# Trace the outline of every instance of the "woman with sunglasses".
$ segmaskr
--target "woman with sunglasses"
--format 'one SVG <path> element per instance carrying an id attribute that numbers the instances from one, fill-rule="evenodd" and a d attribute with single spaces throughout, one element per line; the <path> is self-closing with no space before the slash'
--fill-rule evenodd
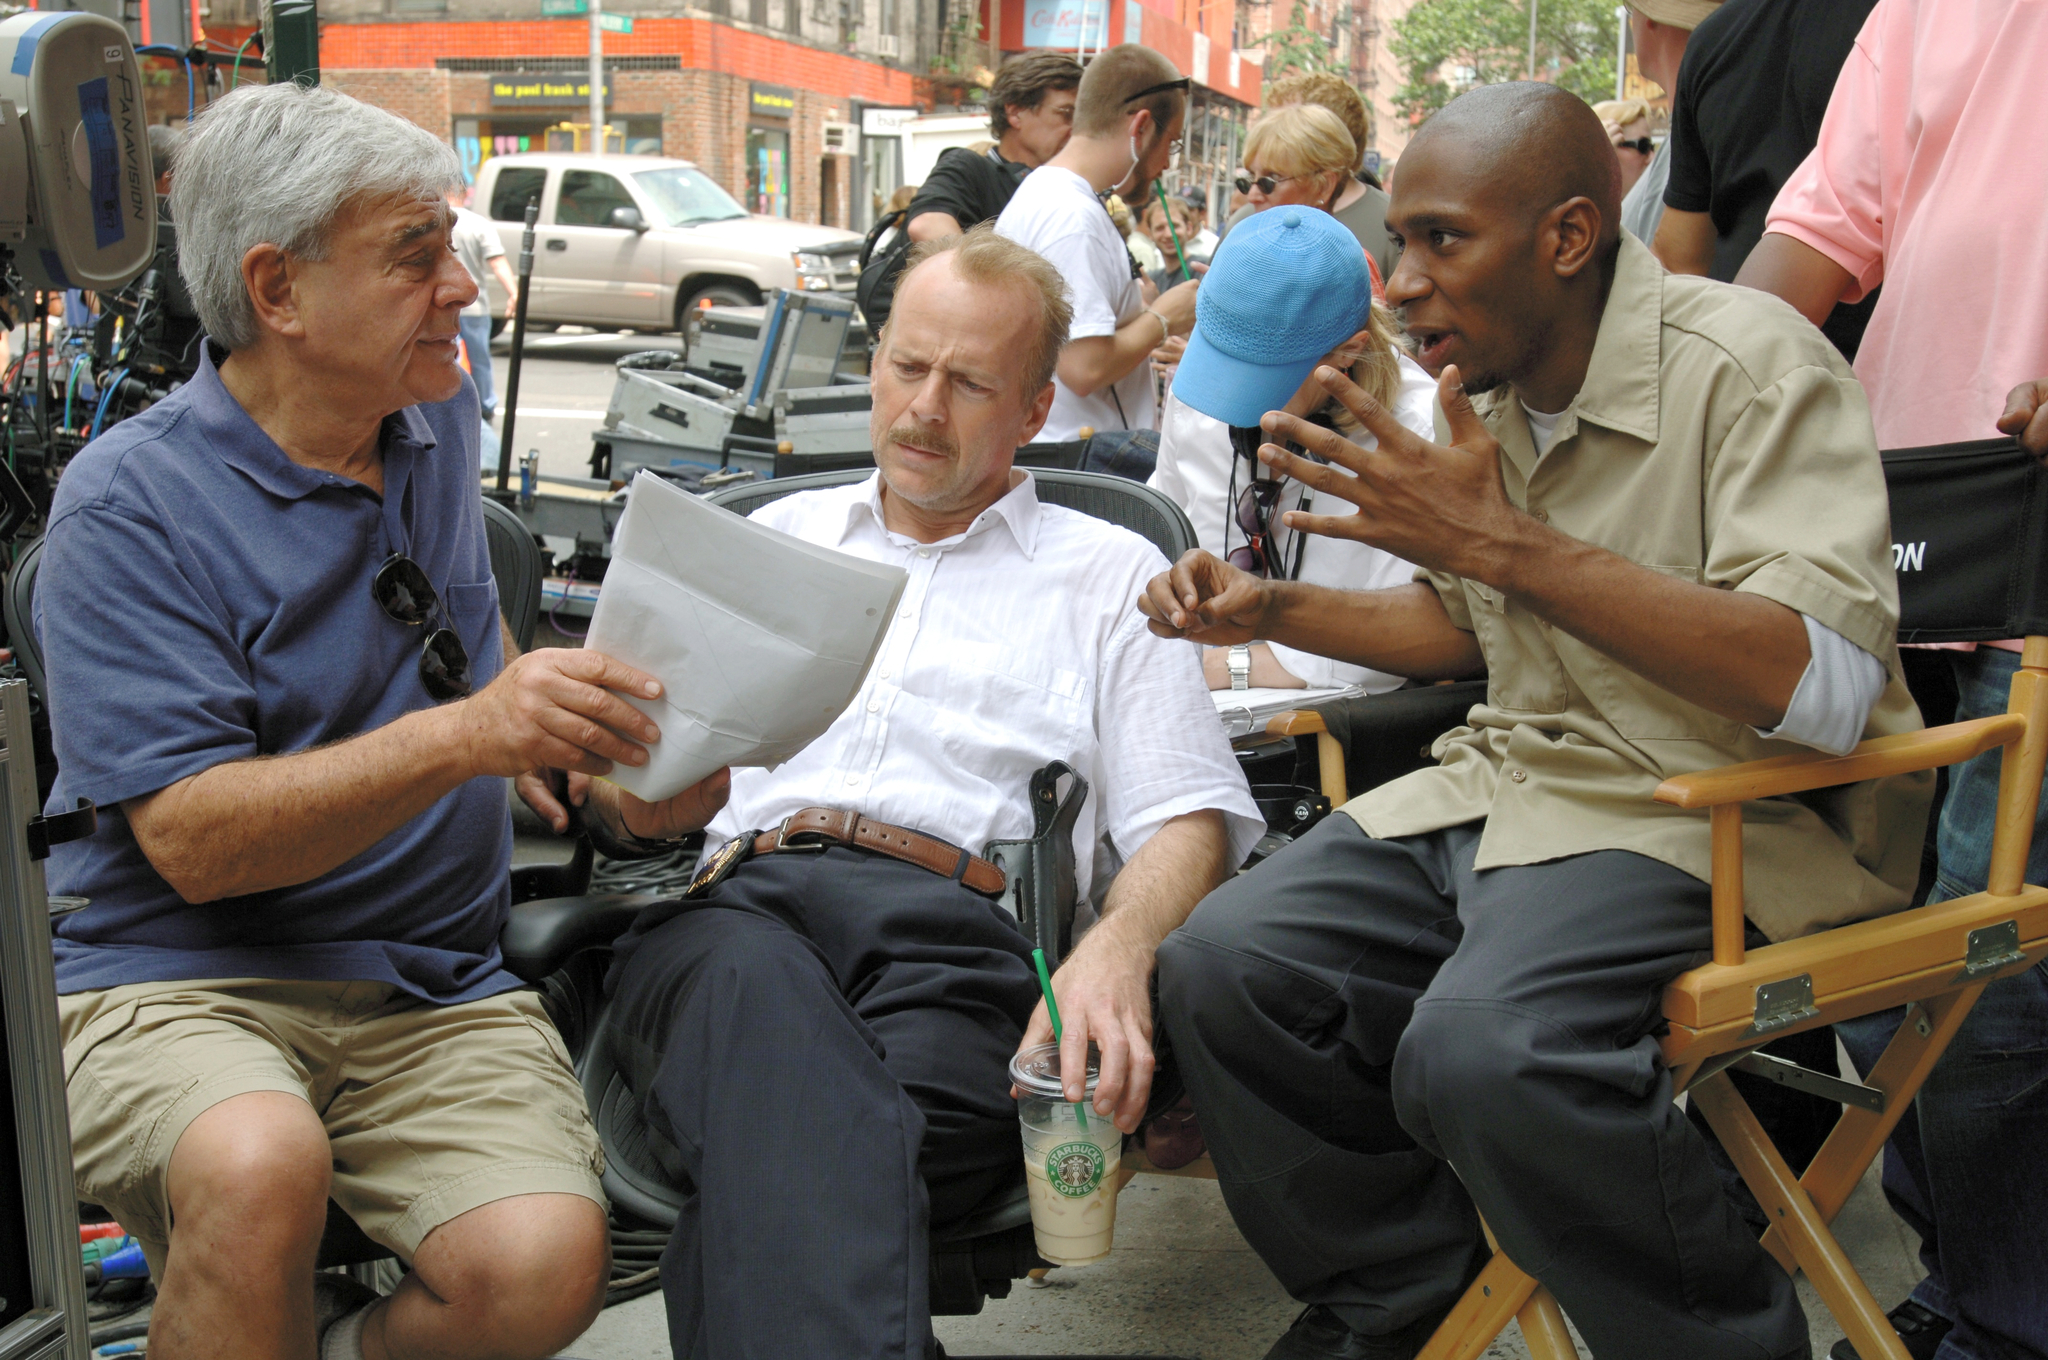
<path id="1" fill-rule="evenodd" d="M 1396 344 L 1394 315 L 1371 298 L 1368 261 L 1349 232 L 1327 213 L 1293 204 L 1249 217 L 1220 246 L 1199 295 L 1197 323 L 1164 408 L 1159 459 L 1149 484 L 1187 511 L 1201 549 L 1252 572 L 1346 588 L 1370 589 L 1401 584 L 1411 578 L 1412 566 L 1364 543 L 1294 534 L 1280 522 L 1285 511 L 1313 509 L 1312 492 L 1298 481 L 1272 478 L 1256 457 L 1259 419 L 1274 409 L 1326 422 L 1356 442 L 1373 438 L 1312 379 L 1321 363 L 1339 367 L 1410 429 L 1426 436 L 1433 431 L 1434 381 Z M 1371 693 L 1399 688 L 1402 678 L 1262 642 L 1246 649 L 1216 648 L 1204 660 L 1210 687 L 1321 688 L 1358 684 Z"/>
<path id="2" fill-rule="evenodd" d="M 1638 98 L 1600 101 L 1591 107 L 1601 119 L 1615 152 L 1621 171 L 1621 191 L 1625 197 L 1647 169 L 1654 155 L 1655 147 L 1650 131 L 1650 109 L 1646 101 Z"/>
<path id="3" fill-rule="evenodd" d="M 1334 215 L 1357 237 L 1361 231 L 1344 217 L 1367 199 L 1366 186 L 1354 175 L 1359 155 L 1354 138 L 1335 113 L 1317 104 L 1302 103 L 1271 110 L 1254 125 L 1246 143 L 1245 166 L 1233 181 L 1256 213 L 1281 205 L 1305 205 Z M 1368 256 L 1375 297 L 1384 291 L 1378 263 Z"/>

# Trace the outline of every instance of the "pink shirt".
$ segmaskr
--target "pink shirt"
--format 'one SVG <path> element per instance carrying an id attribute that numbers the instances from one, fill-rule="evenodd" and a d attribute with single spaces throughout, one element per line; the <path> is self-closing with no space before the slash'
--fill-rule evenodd
<path id="1" fill-rule="evenodd" d="M 1995 426 L 2011 387 L 2048 374 L 2048 173 L 2042 93 L 2048 86 L 2048 0 L 1878 0 L 1837 81 L 1815 148 L 1785 184 L 1770 211 L 1766 230 L 1791 236 L 1829 257 L 1855 277 L 1843 300 L 1854 301 L 1882 283 L 1883 289 L 1854 366 L 1868 393 L 1880 448 L 1904 448 L 1999 436 Z"/>

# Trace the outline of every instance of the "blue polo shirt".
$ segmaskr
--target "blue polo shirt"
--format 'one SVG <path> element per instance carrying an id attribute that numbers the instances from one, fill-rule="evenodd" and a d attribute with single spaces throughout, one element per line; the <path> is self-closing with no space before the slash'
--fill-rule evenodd
<path id="1" fill-rule="evenodd" d="M 98 834 L 54 849 L 47 866 L 51 891 L 90 897 L 90 907 L 59 922 L 54 948 L 60 993 L 144 982 L 231 978 L 383 981 L 433 1003 L 464 1002 L 521 985 L 502 966 L 496 940 L 509 908 L 510 825 L 504 779 L 473 778 L 349 862 L 300 885 L 197 905 L 183 901 L 142 854 L 120 804 L 225 762 L 286 755 L 376 729 L 433 703 L 417 673 L 424 630 L 389 619 L 371 596 L 371 579 L 389 554 L 402 551 L 423 567 L 468 651 L 478 689 L 503 668 L 497 601 L 479 503 L 477 396 L 469 383 L 449 402 L 400 410 L 383 424 L 384 493 L 292 462 L 222 385 L 209 352 L 194 379 L 166 400 L 94 441 L 67 467 L 56 496 L 36 590 L 36 621 L 50 683 L 49 707 L 60 771 L 49 806 L 58 810 L 83 795 L 101 808 Z"/>

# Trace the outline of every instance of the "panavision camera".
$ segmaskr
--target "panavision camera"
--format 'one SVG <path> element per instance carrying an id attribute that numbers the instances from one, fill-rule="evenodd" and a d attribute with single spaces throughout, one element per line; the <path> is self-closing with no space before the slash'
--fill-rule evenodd
<path id="1" fill-rule="evenodd" d="M 0 21 L 0 255 L 11 254 L 14 269 L 26 289 L 111 291 L 126 285 L 149 266 L 156 249 L 156 202 L 139 67 L 127 33 L 118 23 L 91 13 L 31 11 Z"/>

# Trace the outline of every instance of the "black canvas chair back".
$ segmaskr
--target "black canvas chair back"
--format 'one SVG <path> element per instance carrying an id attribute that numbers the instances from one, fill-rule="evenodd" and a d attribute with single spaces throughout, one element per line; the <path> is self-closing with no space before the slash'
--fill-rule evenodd
<path id="1" fill-rule="evenodd" d="M 1900 643 L 1988 641 L 2048 633 L 2048 472 L 2010 438 L 1888 451 L 1882 457 L 1890 501 L 1894 562 L 1901 603 Z"/>
<path id="2" fill-rule="evenodd" d="M 1154 544 L 1170 562 L 1197 545 L 1193 528 L 1180 508 L 1166 496 L 1139 482 L 1110 475 L 1060 469 L 1032 469 L 1040 502 L 1064 506 L 1134 531 Z M 707 501 L 748 516 L 763 506 L 800 491 L 844 485 L 863 480 L 874 471 L 868 467 L 733 485 L 710 494 Z"/>

